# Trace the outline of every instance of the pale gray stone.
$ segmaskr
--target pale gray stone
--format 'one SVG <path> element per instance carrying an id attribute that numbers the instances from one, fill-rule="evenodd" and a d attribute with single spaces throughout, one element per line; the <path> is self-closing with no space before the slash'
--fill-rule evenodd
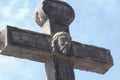
<path id="1" fill-rule="evenodd" d="M 43 34 L 31 31 L 16 28 L 14 27 L 8 26 L 3 30 L 1 32 L 0 37 L 2 36 L 4 38 L 0 38 L 0 42 L 1 41 L 3 41 L 2 43 L 7 45 L 0 45 L 0 46 L 2 50 L 0 54 L 22 58 L 28 59 L 40 62 L 44 62 L 45 63 L 52 59 L 52 56 L 55 55 L 59 57 L 70 59 L 73 64 L 75 69 L 79 69 L 84 70 L 95 72 L 102 74 L 106 72 L 113 64 L 113 60 L 109 50 L 104 48 L 101 48 L 96 46 L 88 45 L 80 43 L 73 41 L 72 42 L 72 48 L 71 53 L 70 51 L 71 56 L 66 56 L 66 57 L 62 55 L 52 53 L 52 48 L 51 44 L 52 36 L 45 34 Z"/>
<path id="2" fill-rule="evenodd" d="M 57 32 L 52 38 L 52 44 L 51 45 L 53 49 L 52 48 L 52 52 L 56 53 L 54 52 L 58 51 L 57 52 L 66 56 L 69 56 L 70 55 L 71 47 L 72 47 L 71 43 L 71 39 L 70 35 L 66 32 L 62 32 L 64 31 L 61 32 Z"/>

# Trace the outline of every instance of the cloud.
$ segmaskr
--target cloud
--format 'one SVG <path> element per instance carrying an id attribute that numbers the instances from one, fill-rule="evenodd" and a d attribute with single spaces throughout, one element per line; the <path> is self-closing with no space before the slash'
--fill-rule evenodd
<path id="1" fill-rule="evenodd" d="M 0 21 L 1 25 L 0 23 L 0 27 L 4 25 L 8 24 L 12 25 L 10 24 L 18 24 L 16 23 L 21 22 L 22 24 L 23 20 L 25 20 L 28 16 L 30 11 L 29 4 L 29 0 L 13 0 L 11 1 L 10 1 L 6 2 L 8 1 L 4 2 L 6 1 L 1 1 L 0 4 L 1 4 L 0 11 L 0 16 L 1 16 Z M 23 4 L 20 4 L 21 3 Z"/>
<path id="2" fill-rule="evenodd" d="M 15 20 L 21 20 L 25 18 L 28 14 L 29 13 L 29 9 L 27 8 L 22 8 L 18 10 L 14 17 L 15 17 Z"/>
<path id="3" fill-rule="evenodd" d="M 9 77 L 0 75 L 0 80 L 11 80 Z"/>
<path id="4" fill-rule="evenodd" d="M 31 61 L 29 60 L 16 58 L 12 57 L 4 56 L 0 55 L 0 80 L 36 80 L 42 77 L 38 76 L 40 75 L 45 76 L 45 74 L 43 70 L 45 70 L 43 66 L 44 66 L 44 65 L 38 62 Z"/>
<path id="5" fill-rule="evenodd" d="M 86 0 L 82 1 L 77 1 L 76 5 L 72 5 L 74 8 L 75 6 L 76 19 L 75 19 L 73 24 L 75 25 L 71 27 L 72 35 L 73 35 L 73 39 L 77 39 L 75 40 L 80 41 L 84 43 L 99 45 L 101 46 L 104 45 L 104 41 L 108 41 L 108 39 L 110 40 L 112 38 L 118 38 L 118 36 L 120 40 L 119 33 L 120 35 L 120 26 L 119 28 L 120 24 L 120 4 L 119 6 L 120 1 L 116 0 Z M 107 39 L 106 37 L 107 35 Z"/>
<path id="6" fill-rule="evenodd" d="M 3 18 L 9 18 L 10 17 L 12 13 L 12 9 L 14 8 L 17 1 L 18 0 L 14 0 L 8 3 L 4 2 L 6 1 L 1 1 L 0 13 L 2 14 Z"/>
<path id="7" fill-rule="evenodd" d="M 36 6 L 35 5 L 36 5 L 40 2 L 37 0 L 38 1 L 33 2 L 35 1 L 27 0 L 14 0 L 10 1 L 4 0 L 0 0 L 0 7 L 1 5 L 0 10 L 0 28 L 2 28 L 6 26 L 7 25 L 15 26 L 21 28 L 27 29 L 35 31 L 39 29 L 38 25 L 36 24 L 33 18 L 33 14 L 34 16 L 33 12 Z M 33 26 L 38 26 L 34 28 L 33 27 Z M 32 3 L 34 2 L 34 4 Z M 37 25 L 34 25 L 35 24 Z M 23 27 L 24 26 L 26 27 Z"/>

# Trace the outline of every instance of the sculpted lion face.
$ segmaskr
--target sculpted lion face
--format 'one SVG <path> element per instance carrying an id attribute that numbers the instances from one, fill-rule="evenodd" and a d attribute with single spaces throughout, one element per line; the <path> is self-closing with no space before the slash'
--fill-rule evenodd
<path id="1" fill-rule="evenodd" d="M 59 52 L 65 55 L 68 55 L 70 51 L 71 47 L 71 38 L 69 34 L 65 32 L 60 32 L 56 33 L 53 37 L 52 45 L 53 49 L 53 51 L 57 50 Z"/>

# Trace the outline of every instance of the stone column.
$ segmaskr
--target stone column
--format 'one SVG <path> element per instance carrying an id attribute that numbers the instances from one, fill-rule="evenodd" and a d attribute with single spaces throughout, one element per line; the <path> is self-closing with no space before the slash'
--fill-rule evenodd
<path id="1" fill-rule="evenodd" d="M 72 21 L 73 21 L 75 16 L 74 11 L 71 6 L 64 2 L 57 0 L 44 0 L 43 3 L 38 6 L 35 10 L 35 19 L 38 25 L 40 25 L 42 28 L 42 32 L 46 34 L 49 34 L 53 36 L 58 32 L 62 32 L 60 31 L 67 32 L 69 35 L 69 26 Z M 74 70 L 72 62 L 68 59 L 65 59 L 61 57 L 58 57 L 54 55 L 52 59 L 48 62 L 45 65 L 47 77 L 47 80 L 75 80 L 74 75 Z"/>

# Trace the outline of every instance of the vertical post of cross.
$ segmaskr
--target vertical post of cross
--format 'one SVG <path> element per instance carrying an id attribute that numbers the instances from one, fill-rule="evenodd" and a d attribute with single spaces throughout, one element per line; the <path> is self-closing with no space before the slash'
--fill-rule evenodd
<path id="1" fill-rule="evenodd" d="M 53 0 L 45 0 L 47 1 L 43 1 L 43 3 L 38 6 L 35 10 L 35 15 L 36 13 L 35 19 L 38 25 L 42 27 L 42 31 L 43 33 L 53 35 L 57 32 L 64 31 L 68 33 L 69 33 L 69 26 L 72 21 L 73 21 L 75 16 L 74 11 L 71 6 L 64 2 Z"/>
<path id="2" fill-rule="evenodd" d="M 43 33 L 52 35 L 52 36 L 58 32 L 67 32 L 69 35 L 69 26 L 72 21 L 73 21 L 75 16 L 74 11 L 71 6 L 64 2 L 59 1 L 55 0 L 44 0 L 40 6 L 38 6 L 35 10 L 35 19 L 39 26 L 40 25 L 42 27 L 42 31 Z M 74 70 L 72 62 L 68 59 L 64 59 L 60 57 L 56 56 L 53 56 L 53 57 L 49 62 L 45 63 L 45 65 L 47 76 L 47 80 L 75 80 L 74 74 Z"/>

